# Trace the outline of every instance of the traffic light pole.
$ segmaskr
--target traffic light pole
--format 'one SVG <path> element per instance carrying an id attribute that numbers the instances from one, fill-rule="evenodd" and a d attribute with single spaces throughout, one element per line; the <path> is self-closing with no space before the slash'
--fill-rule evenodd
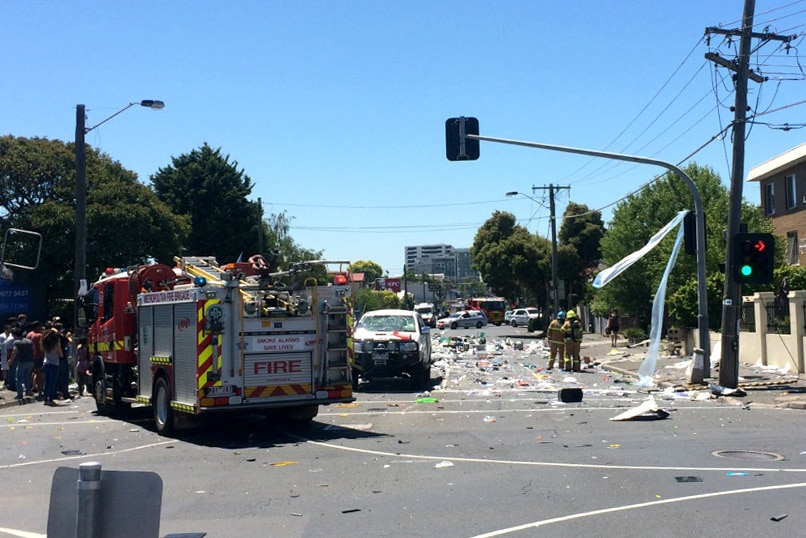
<path id="1" fill-rule="evenodd" d="M 470 140 L 487 141 L 540 149 L 604 158 L 657 166 L 664 168 L 674 173 L 688 185 L 694 203 L 696 224 L 697 278 L 698 319 L 698 333 L 700 346 L 703 351 L 703 362 L 702 369 L 697 369 L 692 375 L 691 382 L 702 382 L 702 377 L 710 377 L 710 337 L 709 333 L 705 254 L 705 219 L 703 203 L 698 190 L 693 180 L 678 167 L 670 163 L 654 159 L 636 156 L 541 143 L 521 141 L 483 136 L 467 133 L 466 138 Z M 478 122 L 475 121 L 474 127 L 478 129 Z M 478 157 L 477 150 L 473 159 Z M 449 158 L 454 153 L 450 151 Z"/>

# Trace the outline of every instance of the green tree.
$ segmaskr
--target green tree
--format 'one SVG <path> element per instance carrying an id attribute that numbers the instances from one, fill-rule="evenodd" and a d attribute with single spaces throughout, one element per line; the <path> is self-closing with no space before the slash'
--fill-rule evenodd
<path id="1" fill-rule="evenodd" d="M 304 248 L 296 243 L 290 235 L 290 222 L 292 219 L 284 212 L 277 214 L 271 214 L 268 219 L 263 221 L 265 242 L 267 246 L 267 251 L 272 251 L 276 250 L 278 254 L 278 267 L 287 269 L 294 263 L 319 259 L 322 259 L 322 251 Z"/>
<path id="2" fill-rule="evenodd" d="M 374 283 L 376 279 L 383 276 L 383 268 L 377 263 L 370 260 L 358 260 L 350 265 L 349 268 L 352 273 L 363 273 L 364 275 L 365 283 L 369 284 Z"/>
<path id="3" fill-rule="evenodd" d="M 193 255 L 214 255 L 219 262 L 228 262 L 257 253 L 258 227 L 263 225 L 261 221 L 261 208 L 246 198 L 252 193 L 253 183 L 236 161 L 230 162 L 230 155 L 223 155 L 220 148 L 213 150 L 206 142 L 202 147 L 187 154 L 172 158 L 172 165 L 160 169 L 151 179 L 155 191 L 160 199 L 169 205 L 176 214 L 185 216 L 189 219 L 191 228 L 184 251 Z"/>
<path id="4" fill-rule="evenodd" d="M 364 288 L 356 290 L 354 297 L 354 308 L 357 315 L 360 315 L 368 311 L 391 308 L 400 308 L 400 301 L 397 295 L 393 292 L 389 290 L 379 291 Z"/>
<path id="5" fill-rule="evenodd" d="M 548 300 L 547 285 L 550 273 L 550 246 L 547 240 L 530 234 L 526 228 L 515 224 L 515 216 L 507 212 L 496 211 L 482 226 L 477 232 L 471 250 L 474 268 L 480 272 L 485 283 L 496 294 L 512 299 L 523 296 L 527 301 L 546 306 Z"/>
<path id="6" fill-rule="evenodd" d="M 674 217 L 678 211 L 693 208 L 693 199 L 685 182 L 672 173 L 667 173 L 663 177 L 617 205 L 611 222 L 601 242 L 603 264 L 608 267 L 646 244 L 649 238 Z M 671 252 L 676 234 L 669 234 L 657 247 L 615 280 L 596 291 L 593 306 L 594 313 L 604 315 L 612 308 L 618 308 L 621 315 L 635 317 L 643 329 L 648 328 L 653 298 Z M 691 163 L 684 170 L 697 186 L 705 209 L 706 231 L 706 264 L 710 328 L 715 329 L 721 325 L 720 307 L 724 278 L 719 272 L 719 263 L 724 261 L 725 249 L 722 238 L 723 225 L 727 220 L 729 193 L 719 177 L 712 169 Z M 673 323 L 689 326 L 696 325 L 697 302 L 696 295 L 696 257 L 681 253 L 670 276 L 667 291 L 667 304 Z M 757 207 L 744 202 L 742 212 L 743 220 L 751 231 L 769 231 L 770 226 Z"/>
<path id="7" fill-rule="evenodd" d="M 592 272 L 597 267 L 601 259 L 601 240 L 604 235 L 605 229 L 600 210 L 591 211 L 586 205 L 569 202 L 563 216 L 563 221 L 558 234 L 561 246 L 570 247 L 575 252 L 575 256 L 568 252 L 559 252 L 560 262 L 558 269 L 567 285 L 567 290 L 574 302 L 580 300 L 587 301 L 586 292 L 586 284 Z"/>
<path id="8" fill-rule="evenodd" d="M 72 308 L 64 308 L 65 301 L 74 299 L 75 205 L 75 169 L 74 146 L 57 140 L 0 136 L 0 225 L 28 229 L 43 235 L 42 256 L 36 277 L 48 283 L 48 311 L 63 317 L 68 323 L 72 321 Z M 92 281 L 107 267 L 132 265 L 156 260 L 170 263 L 184 241 L 188 229 L 186 220 L 174 215 L 148 187 L 138 182 L 136 174 L 104 154 L 88 146 L 86 153 L 87 172 L 87 278 Z"/>

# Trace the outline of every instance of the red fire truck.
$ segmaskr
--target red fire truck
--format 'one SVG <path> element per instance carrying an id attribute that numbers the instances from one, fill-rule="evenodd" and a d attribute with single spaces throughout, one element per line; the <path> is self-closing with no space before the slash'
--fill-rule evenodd
<path id="1" fill-rule="evenodd" d="M 348 262 L 317 261 L 294 265 L 290 271 L 273 272 L 262 257 L 252 257 L 249 262 L 221 266 L 211 257 L 178 257 L 174 268 L 160 263 L 106 271 L 79 300 L 79 324 L 86 327 L 92 371 L 93 396 L 100 414 L 124 410 L 134 403 L 151 405 L 157 431 L 162 434 L 195 425 L 200 414 L 264 410 L 298 422 L 314 419 L 320 405 L 355 401 L 352 392 L 350 321 L 350 291 L 346 269 Z M 332 275 L 334 282 L 326 282 L 308 275 Z M 338 266 L 337 270 L 327 274 L 324 268 Z M 289 285 L 280 283 L 287 278 L 297 281 Z"/>

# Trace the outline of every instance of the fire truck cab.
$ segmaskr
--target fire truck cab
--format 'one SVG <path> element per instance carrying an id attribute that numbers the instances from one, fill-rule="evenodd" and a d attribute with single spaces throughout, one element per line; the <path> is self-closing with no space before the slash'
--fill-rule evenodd
<path id="1" fill-rule="evenodd" d="M 267 267 L 251 262 L 219 266 L 213 257 L 185 257 L 176 259 L 176 267 L 157 264 L 107 271 L 80 300 L 80 315 L 87 329 L 88 349 L 92 367 L 93 396 L 99 413 L 122 411 L 134 403 L 151 405 L 156 430 L 163 434 L 194 425 L 198 416 L 212 412 L 265 411 L 293 420 L 308 421 L 316 417 L 319 405 L 353 401 L 350 346 L 351 313 L 348 280 L 340 267 L 332 284 L 311 278 L 293 285 L 280 284 L 283 277 L 294 277 L 315 266 L 336 265 L 345 267 L 349 263 L 317 261 L 298 264 L 290 271 L 269 273 Z"/>

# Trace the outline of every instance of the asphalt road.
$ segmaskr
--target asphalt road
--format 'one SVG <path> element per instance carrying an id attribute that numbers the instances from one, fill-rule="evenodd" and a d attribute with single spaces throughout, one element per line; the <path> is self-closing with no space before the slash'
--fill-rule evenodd
<path id="1" fill-rule="evenodd" d="M 701 402 L 658 396 L 659 405 L 670 413 L 666 419 L 616 422 L 609 419 L 644 402 L 649 395 L 598 369 L 576 375 L 590 387 L 581 403 L 559 403 L 554 385 L 518 386 L 523 373 L 534 376 L 542 361 L 536 355 L 508 352 L 482 359 L 454 358 L 434 369 L 434 388 L 427 393 L 412 392 L 404 379 L 361 385 L 357 402 L 323 409 L 309 428 L 289 429 L 254 415 L 218 420 L 176 439 L 159 437 L 152 429 L 148 409 L 136 409 L 125 419 L 95 416 L 93 401 L 84 398 L 58 410 L 38 405 L 1 409 L 0 502 L 4 508 L 0 536 L 40 537 L 46 532 L 52 479 L 57 468 L 98 460 L 105 470 L 156 472 L 163 480 L 160 534 L 202 531 L 213 537 L 252 536 L 576 536 L 802 536 L 806 487 L 805 413 L 787 409 L 751 409 L 716 401 Z M 512 329 L 487 329 L 490 343 Z M 61 508 L 74 502 L 69 493 L 57 499 Z M 556 383 L 573 383 L 555 371 Z M 126 520 L 125 507 L 111 516 Z"/>

